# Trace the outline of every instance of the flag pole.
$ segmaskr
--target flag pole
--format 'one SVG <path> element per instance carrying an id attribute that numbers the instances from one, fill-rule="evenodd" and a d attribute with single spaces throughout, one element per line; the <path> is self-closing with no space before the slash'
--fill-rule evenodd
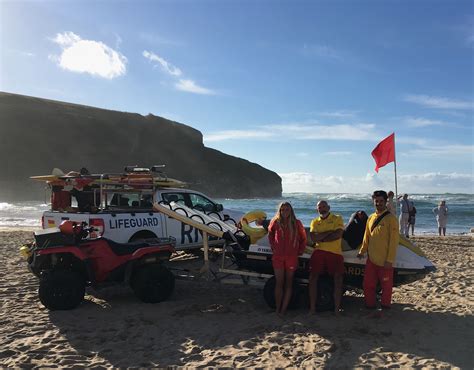
<path id="1" fill-rule="evenodd" d="M 397 219 L 399 217 L 398 210 L 398 193 L 397 180 L 397 176 L 396 157 L 396 153 L 395 136 L 395 132 L 394 135 L 394 166 L 395 184 L 395 205 L 396 215 Z"/>

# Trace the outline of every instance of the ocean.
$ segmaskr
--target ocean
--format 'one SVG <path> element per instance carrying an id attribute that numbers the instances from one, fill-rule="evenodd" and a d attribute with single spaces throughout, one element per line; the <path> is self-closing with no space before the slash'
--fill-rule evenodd
<path id="1" fill-rule="evenodd" d="M 224 204 L 224 207 L 239 210 L 243 212 L 258 209 L 264 210 L 269 218 L 273 217 L 280 202 L 287 201 L 291 203 L 295 211 L 296 216 L 302 221 L 305 226 L 309 226 L 312 219 L 317 216 L 316 203 L 321 199 L 327 200 L 331 207 L 331 211 L 342 216 L 346 223 L 349 219 L 352 213 L 358 210 L 363 210 L 368 214 L 372 214 L 374 209 L 370 194 L 337 194 L 285 193 L 282 198 L 274 199 L 219 199 L 218 201 Z M 440 200 L 445 200 L 449 210 L 447 233 L 452 234 L 467 234 L 474 225 L 474 194 L 415 194 L 408 197 L 413 201 L 417 210 L 415 229 L 415 234 L 438 234 L 436 219 L 432 211 L 438 204 Z"/>
<path id="2" fill-rule="evenodd" d="M 280 202 L 287 201 L 293 205 L 297 216 L 307 227 L 316 215 L 315 205 L 318 200 L 324 199 L 329 202 L 332 212 L 342 215 L 344 222 L 348 221 L 351 214 L 357 210 L 364 210 L 369 214 L 373 212 L 373 206 L 369 194 L 335 194 L 285 193 L 281 198 L 259 199 L 215 199 L 216 202 L 222 203 L 224 207 L 245 212 L 259 209 L 265 211 L 270 219 L 274 215 Z M 440 200 L 445 200 L 449 210 L 447 229 L 447 234 L 467 234 L 474 225 L 474 194 L 413 194 L 409 199 L 413 201 L 417 210 L 415 234 L 437 234 L 437 223 L 432 211 L 437 205 Z M 45 201 L 26 201 L 24 202 L 0 202 L 0 227 L 40 227 L 41 213 L 50 207 Z"/>

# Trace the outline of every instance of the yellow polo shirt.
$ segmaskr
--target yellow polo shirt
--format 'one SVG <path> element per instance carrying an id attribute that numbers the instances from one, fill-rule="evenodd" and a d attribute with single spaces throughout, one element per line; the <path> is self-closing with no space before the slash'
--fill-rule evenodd
<path id="1" fill-rule="evenodd" d="M 330 213 L 326 219 L 321 219 L 321 217 L 316 218 L 312 220 L 310 227 L 310 232 L 319 233 L 330 231 L 335 231 L 339 229 L 343 229 L 344 225 L 343 220 L 341 216 L 336 214 Z M 340 239 L 328 242 L 317 242 L 315 248 L 316 249 L 322 250 L 337 254 L 342 255 L 342 250 L 341 246 L 342 238 Z"/>
<path id="2" fill-rule="evenodd" d="M 399 241 L 399 225 L 396 217 L 392 214 L 387 214 L 371 232 L 371 228 L 377 218 L 382 213 L 373 213 L 368 219 L 363 241 L 359 253 L 362 254 L 368 251 L 368 257 L 376 266 L 384 266 L 385 262 L 394 263 Z"/>

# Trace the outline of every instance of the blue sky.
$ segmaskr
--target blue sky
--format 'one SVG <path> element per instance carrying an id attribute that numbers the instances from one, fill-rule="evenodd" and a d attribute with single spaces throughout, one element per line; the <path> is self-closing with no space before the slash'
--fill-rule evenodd
<path id="1" fill-rule="evenodd" d="M 473 166 L 474 160 L 474 11 L 472 2 L 451 0 L 371 1 L 204 1 L 2 1 L 0 5 L 0 90 L 116 110 L 158 115 L 192 126 L 203 133 L 205 145 L 259 164 L 280 174 L 284 192 L 370 192 L 376 188 L 394 189 L 394 164 L 388 164 L 376 175 L 370 153 L 380 140 L 395 131 L 399 192 L 417 193 L 474 192 Z"/>

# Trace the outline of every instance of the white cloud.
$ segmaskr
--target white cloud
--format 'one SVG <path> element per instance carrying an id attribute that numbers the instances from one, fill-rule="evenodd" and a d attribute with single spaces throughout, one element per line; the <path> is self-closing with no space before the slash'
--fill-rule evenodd
<path id="1" fill-rule="evenodd" d="M 309 153 L 305 152 L 299 152 L 295 153 L 295 156 L 300 157 L 308 157 L 309 155 Z"/>
<path id="2" fill-rule="evenodd" d="M 291 173 L 279 173 L 279 175 L 282 179 L 282 184 L 284 192 L 327 192 L 321 189 L 331 189 L 331 190 L 340 188 L 344 181 L 343 177 L 339 176 L 316 176 L 315 174 L 304 172 L 293 172 Z"/>
<path id="3" fill-rule="evenodd" d="M 127 59 L 125 56 L 109 47 L 100 41 L 84 40 L 79 36 L 72 32 L 67 32 L 63 33 L 58 33 L 52 41 L 61 46 L 62 52 L 59 56 L 51 54 L 50 59 L 55 62 L 62 68 L 69 71 L 80 73 L 88 73 L 92 75 L 110 79 L 118 77 L 126 73 L 126 67 Z"/>
<path id="4" fill-rule="evenodd" d="M 440 126 L 445 125 L 448 123 L 443 121 L 437 120 L 432 120 L 424 118 L 418 117 L 406 117 L 404 120 L 405 123 L 412 127 L 419 127 L 436 126 Z"/>
<path id="5" fill-rule="evenodd" d="M 415 137 L 395 136 L 396 144 L 400 143 L 414 145 L 420 146 L 424 146 L 427 145 L 428 140 L 424 138 Z"/>
<path id="6" fill-rule="evenodd" d="M 344 59 L 340 52 L 339 52 L 335 49 L 329 46 L 325 45 L 310 45 L 304 44 L 303 47 L 303 51 L 302 49 L 303 54 L 311 56 L 314 56 L 341 61 Z"/>
<path id="7" fill-rule="evenodd" d="M 227 130 L 225 131 L 220 131 L 206 135 L 204 138 L 204 142 L 214 142 L 227 140 L 232 139 L 232 140 L 241 139 L 264 139 L 273 137 L 273 134 L 268 132 L 262 131 L 254 131 L 232 130 Z"/>
<path id="8" fill-rule="evenodd" d="M 332 151 L 330 152 L 324 152 L 323 155 L 328 156 L 346 156 L 354 154 L 352 153 L 354 152 L 346 151 Z"/>
<path id="9" fill-rule="evenodd" d="M 373 173 L 367 173 L 364 179 L 360 182 L 362 186 L 366 189 L 370 189 L 367 191 L 371 192 L 370 188 L 371 189 L 382 189 L 384 188 L 387 181 L 387 180 L 383 178 L 384 177 L 379 175 L 381 174 Z"/>
<path id="10" fill-rule="evenodd" d="M 346 111 L 336 111 L 332 112 L 323 112 L 319 113 L 320 116 L 338 118 L 351 118 L 355 116 L 356 114 L 356 112 Z"/>
<path id="11" fill-rule="evenodd" d="M 185 79 L 180 79 L 178 83 L 175 84 L 175 87 L 179 90 L 183 91 L 188 92 L 205 95 L 213 95 L 217 94 L 214 91 L 207 88 L 202 87 L 196 84 L 193 80 Z"/>
<path id="12" fill-rule="evenodd" d="M 178 90 L 191 93 L 203 95 L 216 95 L 216 92 L 210 89 L 197 85 L 196 82 L 190 79 L 185 79 L 181 78 L 173 86 Z M 156 54 L 145 50 L 142 54 L 143 56 L 151 61 L 158 62 L 161 67 L 165 72 L 174 77 L 180 77 L 184 74 L 179 68 L 174 66 L 163 58 Z"/>
<path id="13" fill-rule="evenodd" d="M 138 36 L 141 40 L 147 43 L 155 45 L 162 45 L 177 46 L 181 46 L 182 44 L 173 40 L 164 38 L 164 37 L 154 34 L 143 32 L 139 32 Z"/>
<path id="14" fill-rule="evenodd" d="M 422 145 L 418 148 L 412 149 L 407 151 L 402 154 L 410 157 L 417 156 L 443 158 L 449 158 L 453 156 L 466 155 L 474 156 L 474 145 L 452 144 L 445 143 L 447 144 L 431 145 Z"/>
<path id="15" fill-rule="evenodd" d="M 144 52 L 143 50 L 143 56 L 151 61 L 158 62 L 161 66 L 164 71 L 173 76 L 180 76 L 182 75 L 182 71 L 161 57 L 151 52 L 145 50 Z"/>
<path id="16" fill-rule="evenodd" d="M 294 172 L 292 173 L 278 173 L 282 179 L 283 192 L 287 193 L 298 192 L 321 193 L 365 193 L 369 194 L 378 189 L 394 190 L 394 182 L 393 173 L 378 174 L 374 173 L 368 173 L 363 177 L 349 177 L 329 175 L 330 176 L 322 176 L 311 173 L 303 172 Z M 398 185 L 399 195 L 403 192 L 411 193 L 443 193 L 447 192 L 460 193 L 474 193 L 474 174 L 450 173 L 426 173 L 421 175 L 410 174 L 398 175 Z"/>
<path id="17" fill-rule="evenodd" d="M 442 97 L 436 97 L 424 95 L 406 95 L 404 98 L 405 101 L 421 105 L 427 107 L 437 109 L 451 109 L 470 110 L 474 110 L 474 101 L 462 100 L 456 100 L 448 98 Z"/>
<path id="18" fill-rule="evenodd" d="M 473 46 L 474 44 L 474 33 L 469 35 L 468 36 L 466 40 L 469 45 Z"/>
<path id="19" fill-rule="evenodd" d="M 302 140 L 316 140 L 320 139 L 337 140 L 373 140 L 375 125 L 363 123 L 355 124 L 326 125 L 318 124 L 297 124 L 281 125 L 269 125 L 263 126 L 264 129 L 273 131 L 276 136 L 284 136 Z"/>
<path id="20" fill-rule="evenodd" d="M 121 44 L 122 44 L 122 38 L 119 36 L 121 35 L 115 34 L 116 39 L 115 46 L 116 49 L 119 49 Z"/>
<path id="21" fill-rule="evenodd" d="M 236 130 L 220 131 L 216 133 L 205 134 L 204 141 L 220 141 L 230 139 L 235 139 L 252 137 L 257 138 L 279 140 L 277 139 L 294 140 L 349 140 L 353 141 L 364 140 L 374 141 L 379 135 L 375 133 L 375 124 L 350 124 L 335 125 L 307 124 L 293 123 L 295 124 L 267 125 L 258 126 L 256 130 L 252 131 L 246 130 Z"/>
<path id="22" fill-rule="evenodd" d="M 408 191 L 419 193 L 428 193 L 426 192 L 435 193 L 441 192 L 462 193 L 474 193 L 474 174 L 450 173 L 426 173 L 421 175 L 413 174 L 400 175 L 398 178 L 399 189 L 412 189 Z"/>
<path id="23" fill-rule="evenodd" d="M 10 54 L 17 55 L 23 57 L 34 57 L 36 56 L 34 53 L 27 51 L 15 49 L 9 49 L 11 48 L 5 50 L 5 51 Z"/>

